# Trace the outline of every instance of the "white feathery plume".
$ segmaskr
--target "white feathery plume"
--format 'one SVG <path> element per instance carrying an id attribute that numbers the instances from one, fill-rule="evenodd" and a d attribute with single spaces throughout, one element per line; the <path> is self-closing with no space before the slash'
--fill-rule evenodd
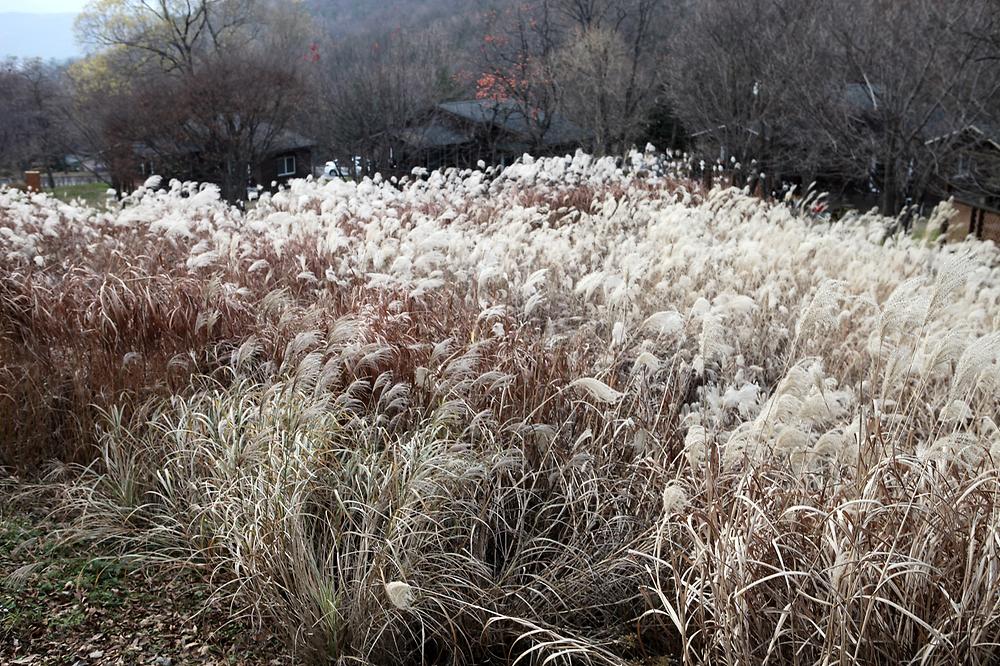
<path id="1" fill-rule="evenodd" d="M 388 598 L 392 605 L 401 610 L 407 610 L 411 608 L 414 600 L 414 589 L 408 584 L 401 581 L 392 581 L 385 584 L 385 591 Z"/>
<path id="2" fill-rule="evenodd" d="M 580 378 L 571 382 L 569 386 L 585 393 L 595 400 L 602 403 L 618 403 L 625 395 L 617 391 L 598 379 L 592 378 Z"/>

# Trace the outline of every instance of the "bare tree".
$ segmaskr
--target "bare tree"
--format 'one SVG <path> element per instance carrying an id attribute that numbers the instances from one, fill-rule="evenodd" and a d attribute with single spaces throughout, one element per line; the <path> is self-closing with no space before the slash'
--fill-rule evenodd
<path id="1" fill-rule="evenodd" d="M 114 169 L 120 185 L 127 184 L 130 168 L 155 156 L 155 162 L 181 176 L 218 182 L 229 200 L 245 197 L 249 166 L 260 158 L 292 120 L 304 102 L 304 71 L 311 63 L 308 49 L 311 33 L 308 21 L 296 5 L 267 3 L 256 0 L 116 0 L 91 4 L 78 23 L 79 34 L 97 50 L 76 71 L 78 110 L 97 109 L 80 131 Z M 101 99 L 115 99 L 113 108 L 101 110 Z"/>
<path id="2" fill-rule="evenodd" d="M 968 150 L 965 131 L 987 119 L 1000 91 L 1000 69 L 986 59 L 982 43 L 963 37 L 968 31 L 977 29 L 987 20 L 989 3 L 976 0 L 913 0 L 904 6 L 897 3 L 842 0 L 836 8 L 841 20 L 832 33 L 835 62 L 839 63 L 838 82 L 855 94 L 843 96 L 843 103 L 821 117 L 830 124 L 833 154 L 840 158 L 843 171 L 856 173 L 870 170 L 884 212 L 895 212 L 908 203 L 919 201 L 936 180 L 947 179 Z M 884 25 L 895 26 L 891 32 L 879 28 Z"/>
<path id="3" fill-rule="evenodd" d="M 325 38 L 320 44 L 318 62 L 312 73 L 314 113 L 305 122 L 331 154 L 350 159 L 357 155 L 369 155 L 387 132 L 403 126 L 416 114 L 429 108 L 440 101 L 456 95 L 461 88 L 453 75 L 454 51 L 450 36 L 432 29 L 418 32 L 395 30 L 387 34 L 358 36 L 339 39 Z"/>
<path id="4" fill-rule="evenodd" d="M 564 111 L 590 131 L 593 138 L 591 147 L 595 152 L 622 151 L 630 147 L 650 119 L 650 113 L 662 89 L 667 39 L 663 39 L 664 17 L 664 0 L 557 0 L 557 8 L 568 24 L 562 39 L 562 54 L 558 62 L 557 75 L 563 82 L 567 95 Z"/>
<path id="5" fill-rule="evenodd" d="M 559 26 L 550 0 L 542 0 L 533 4 L 516 5 L 503 11 L 492 11 L 483 39 L 480 51 L 480 74 L 476 83 L 476 96 L 480 99 L 495 102 L 495 114 L 516 114 L 523 119 L 530 141 L 529 150 L 536 152 L 544 150 L 545 137 L 562 105 L 561 94 L 563 89 L 558 83 L 555 65 L 555 57 L 559 36 Z"/>
<path id="6" fill-rule="evenodd" d="M 818 176 L 850 186 L 876 191 L 882 211 L 892 213 L 919 199 L 952 171 L 969 146 L 963 130 L 988 117 L 990 105 L 996 105 L 1000 68 L 989 62 L 983 40 L 969 40 L 966 35 L 988 23 L 990 0 L 914 0 L 904 3 L 881 0 L 838 0 L 830 3 L 811 0 L 707 0 L 689 3 L 682 14 L 683 26 L 676 36 L 669 83 L 672 103 L 705 154 L 716 159 L 756 160 L 757 170 L 807 181 Z"/>
<path id="7" fill-rule="evenodd" d="M 673 36 L 667 86 L 670 104 L 696 142 L 704 159 L 741 162 L 753 183 L 761 173 L 775 181 L 779 171 L 809 161 L 811 141 L 801 139 L 801 96 L 807 93 L 814 99 L 814 90 L 822 90 L 823 67 L 819 19 L 816 0 L 705 0 L 681 6 L 675 16 L 676 31 Z"/>
<path id="8" fill-rule="evenodd" d="M 0 150 L 1 168 L 18 171 L 28 168 L 39 168 L 47 172 L 49 187 L 54 187 L 53 171 L 59 168 L 71 146 L 64 121 L 63 106 L 66 100 L 64 71 L 62 67 L 36 59 L 20 61 L 11 59 L 0 65 Z"/>
<path id="9" fill-rule="evenodd" d="M 479 96 L 513 101 L 528 115 L 539 145 L 557 110 L 573 120 L 591 135 L 587 147 L 598 153 L 626 150 L 641 132 L 661 87 L 664 41 L 656 39 L 656 30 L 662 27 L 664 0 L 542 0 L 495 13 L 482 45 L 482 75 L 479 81 Z"/>
<path id="10" fill-rule="evenodd" d="M 77 33 L 82 42 L 96 49 L 125 48 L 139 52 L 151 59 L 164 71 L 182 70 L 193 74 L 199 59 L 211 53 L 218 53 L 243 46 L 254 38 L 261 26 L 255 19 L 263 10 L 260 0 L 106 0 L 102 2 L 91 2 L 77 19 Z"/>
<path id="11" fill-rule="evenodd" d="M 218 183 L 226 199 L 234 200 L 243 197 L 253 165 L 259 164 L 288 124 L 304 98 L 304 91 L 295 73 L 261 58 L 245 55 L 215 60 L 200 66 L 195 73 L 182 79 L 163 76 L 147 78 L 133 88 L 130 103 L 131 108 L 142 112 L 132 114 L 121 127 L 126 140 L 130 137 L 142 137 L 140 157 L 153 162 L 162 173 Z"/>
<path id="12" fill-rule="evenodd" d="M 556 55 L 555 66 L 563 92 L 561 96 L 566 114 L 582 127 L 589 129 L 591 149 L 596 153 L 602 154 L 614 149 L 619 141 L 635 135 L 646 119 L 627 109 L 630 62 L 626 46 L 616 33 L 600 28 L 592 27 L 578 32 Z"/>
<path id="13" fill-rule="evenodd" d="M 3 162 L 0 168 L 8 170 L 20 170 L 24 166 L 25 158 L 33 152 L 34 122 L 25 82 L 19 71 L 19 66 L 16 60 L 7 60 L 0 68 L 0 152 Z"/>

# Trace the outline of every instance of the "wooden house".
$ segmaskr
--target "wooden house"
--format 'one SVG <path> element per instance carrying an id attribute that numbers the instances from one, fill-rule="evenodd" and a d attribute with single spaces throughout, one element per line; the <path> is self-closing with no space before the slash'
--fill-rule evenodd
<path id="1" fill-rule="evenodd" d="M 959 240 L 969 236 L 1000 243 L 1000 132 L 984 126 L 969 125 L 957 131 L 931 139 L 928 143 L 947 140 L 951 143 L 957 156 L 942 167 L 934 184 L 935 193 L 940 199 L 951 198 L 957 211 L 948 224 L 946 233 L 949 240 Z"/>
<path id="2" fill-rule="evenodd" d="M 224 143 L 207 139 L 202 143 L 198 143 L 199 133 L 191 133 L 179 139 L 173 137 L 136 144 L 132 147 L 131 159 L 124 160 L 117 170 L 116 180 L 122 190 L 132 189 L 150 175 L 158 175 L 168 179 L 190 180 L 220 184 L 226 198 L 232 200 L 245 198 L 247 192 L 273 188 L 295 178 L 304 178 L 313 174 L 314 166 L 313 152 L 316 142 L 290 130 L 274 128 L 262 122 L 256 129 L 252 138 L 253 148 L 241 152 L 255 157 L 238 164 L 226 156 L 228 152 Z"/>
<path id="3" fill-rule="evenodd" d="M 572 153 L 586 137 L 583 130 L 557 112 L 549 114 L 525 109 L 515 102 L 477 99 L 443 103 L 416 115 L 408 125 L 371 137 L 368 148 L 368 160 L 384 173 L 407 173 L 415 167 L 434 169 L 449 167 L 472 168 L 480 164 L 506 166 L 526 153 L 538 156 Z"/>

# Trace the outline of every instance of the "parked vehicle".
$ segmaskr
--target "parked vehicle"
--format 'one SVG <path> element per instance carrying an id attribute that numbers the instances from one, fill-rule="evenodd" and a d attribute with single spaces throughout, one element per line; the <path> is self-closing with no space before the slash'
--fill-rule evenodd
<path id="1" fill-rule="evenodd" d="M 346 180 L 356 178 L 362 173 L 360 156 L 353 157 L 353 165 L 347 164 L 342 164 L 339 160 L 335 160 L 326 162 L 323 172 L 323 177 L 327 179 L 332 179 L 337 178 Z"/>

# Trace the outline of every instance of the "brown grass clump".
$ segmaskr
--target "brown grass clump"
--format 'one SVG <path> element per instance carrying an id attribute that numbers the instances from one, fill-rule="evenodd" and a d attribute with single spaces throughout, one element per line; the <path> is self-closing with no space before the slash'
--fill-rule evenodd
<path id="1" fill-rule="evenodd" d="M 869 214 L 819 225 L 791 207 L 763 203 L 736 191 L 689 188 L 646 154 L 623 164 L 584 157 L 519 162 L 501 174 L 451 171 L 396 183 L 294 183 L 244 215 L 218 201 L 211 188 L 179 183 L 130 195 L 121 211 L 99 213 L 58 204 L 42 196 L 0 191 L 0 378 L 0 464 L 41 472 L 54 460 L 70 539 L 113 547 L 135 558 L 179 565 L 204 577 L 237 617 L 282 636 L 297 660 L 307 663 L 628 663 L 664 659 L 686 664 L 815 663 L 991 663 L 997 659 L 999 510 L 1000 271 L 995 247 L 972 242 L 941 249 L 907 238 L 884 238 L 883 221 Z"/>

